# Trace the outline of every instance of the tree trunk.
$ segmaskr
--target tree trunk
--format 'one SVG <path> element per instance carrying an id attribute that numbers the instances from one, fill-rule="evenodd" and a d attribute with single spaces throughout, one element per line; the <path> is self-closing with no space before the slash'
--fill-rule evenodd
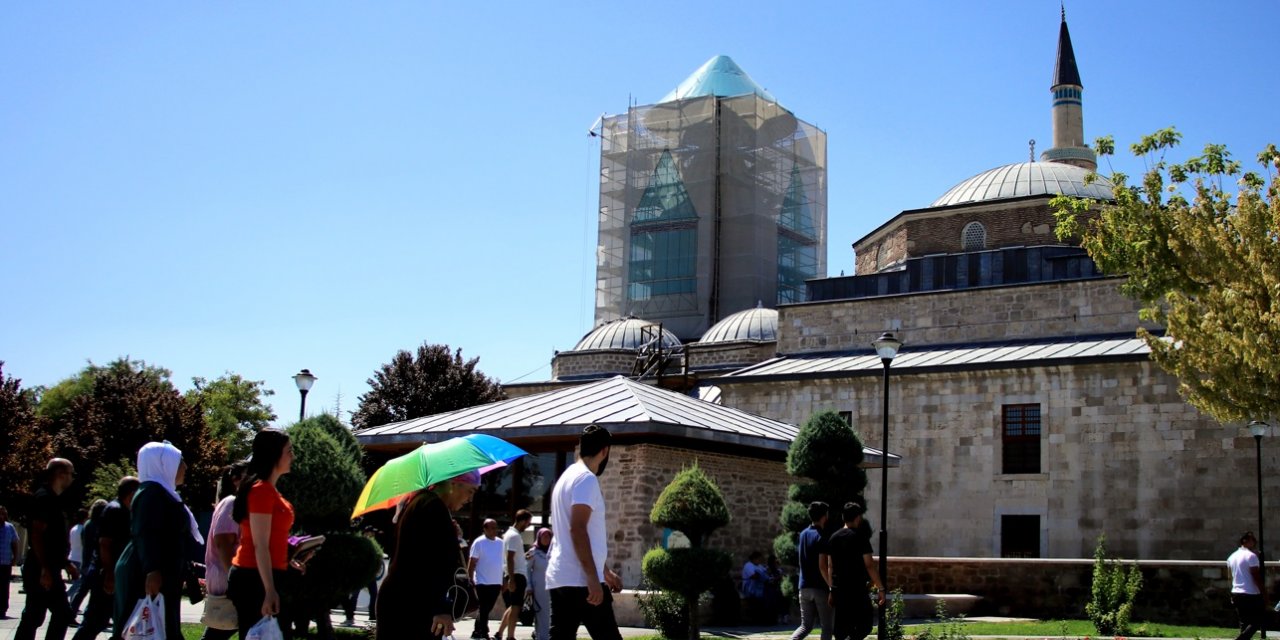
<path id="1" fill-rule="evenodd" d="M 698 616 L 698 606 L 699 594 L 693 594 L 692 597 L 686 596 L 686 607 L 689 624 L 688 640 L 700 640 L 700 628 Z"/>

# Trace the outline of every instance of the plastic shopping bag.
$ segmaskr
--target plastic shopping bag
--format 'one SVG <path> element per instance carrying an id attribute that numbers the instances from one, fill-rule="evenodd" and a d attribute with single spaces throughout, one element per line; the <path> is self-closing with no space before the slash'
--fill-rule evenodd
<path id="1" fill-rule="evenodd" d="M 253 626 L 248 632 L 247 637 L 243 640 L 283 640 L 283 636 L 274 616 L 266 616 Z"/>
<path id="2" fill-rule="evenodd" d="M 125 640 L 165 640 L 164 602 L 162 594 L 158 594 L 153 598 L 144 596 L 137 604 L 127 622 L 123 636 Z"/>

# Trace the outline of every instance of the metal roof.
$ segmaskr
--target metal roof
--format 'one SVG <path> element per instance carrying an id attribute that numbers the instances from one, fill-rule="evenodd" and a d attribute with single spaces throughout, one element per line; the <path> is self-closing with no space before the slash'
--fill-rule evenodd
<path id="1" fill-rule="evenodd" d="M 677 100 L 708 96 L 733 97 L 750 94 L 754 94 L 770 102 L 778 102 L 771 94 L 753 80 L 728 55 L 717 55 L 706 62 L 672 91 L 662 98 L 658 103 L 665 103 Z"/>
<path id="2" fill-rule="evenodd" d="M 778 312 L 774 309 L 757 307 L 732 314 L 722 319 L 705 332 L 698 342 L 703 344 L 740 341 L 773 342 L 777 340 Z"/>
<path id="3" fill-rule="evenodd" d="M 638 350 L 646 345 L 646 341 L 652 341 L 659 325 L 649 321 L 631 317 L 611 321 L 598 326 L 584 336 L 571 351 L 610 350 Z M 669 330 L 662 329 L 662 348 L 675 348 L 681 346 L 679 338 Z"/>
<path id="4" fill-rule="evenodd" d="M 1107 337 L 1066 339 L 1047 342 L 1010 342 L 980 345 L 936 346 L 905 350 L 894 359 L 892 367 L 895 372 L 925 369 L 1004 368 L 1019 366 L 1063 364 L 1069 361 L 1100 359 L 1138 359 L 1147 357 L 1151 350 L 1139 337 Z M 873 350 L 844 354 L 803 355 L 778 357 L 718 378 L 720 383 L 765 378 L 816 378 L 879 373 L 884 366 Z"/>
<path id="5" fill-rule="evenodd" d="M 1113 200 L 1111 183 L 1100 177 L 1090 184 L 1085 185 L 1085 178 L 1091 171 L 1080 167 L 1056 162 L 1023 162 L 990 169 L 957 184 L 932 203 L 929 207 L 938 207 L 1039 195 L 1065 195 L 1105 200 Z"/>
<path id="6" fill-rule="evenodd" d="M 432 442 L 470 433 L 486 433 L 506 438 L 561 436 L 577 436 L 587 424 L 600 424 L 615 434 L 652 434 L 740 445 L 784 452 L 799 431 L 796 426 L 636 382 L 621 376 L 600 381 L 361 430 L 355 434 L 362 445 L 371 446 Z M 865 466 L 879 466 L 880 450 L 864 447 Z M 890 467 L 897 464 L 898 456 L 890 455 Z"/>

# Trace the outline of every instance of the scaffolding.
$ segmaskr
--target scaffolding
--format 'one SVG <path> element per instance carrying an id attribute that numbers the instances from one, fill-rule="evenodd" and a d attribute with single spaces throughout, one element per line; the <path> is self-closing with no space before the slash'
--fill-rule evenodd
<path id="1" fill-rule="evenodd" d="M 804 279 L 826 276 L 826 133 L 800 120 L 776 103 L 751 94 L 735 97 L 704 96 L 629 109 L 627 113 L 602 119 L 596 302 L 596 324 L 631 315 L 662 323 L 684 340 L 695 340 L 720 318 L 763 302 L 767 306 L 804 300 Z"/>

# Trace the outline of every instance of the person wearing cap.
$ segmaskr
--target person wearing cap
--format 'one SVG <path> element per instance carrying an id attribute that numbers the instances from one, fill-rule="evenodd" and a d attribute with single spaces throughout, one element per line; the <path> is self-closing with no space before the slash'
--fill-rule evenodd
<path id="1" fill-rule="evenodd" d="M 843 527 L 832 535 L 828 541 L 830 586 L 827 600 L 833 611 L 833 636 L 835 640 L 861 640 L 869 634 L 873 626 L 874 613 L 869 599 L 867 587 L 870 581 L 877 589 L 879 606 L 884 606 L 886 594 L 877 572 L 871 549 L 869 528 L 862 526 L 865 506 L 858 502 L 848 502 L 843 506 L 842 513 Z"/>
<path id="2" fill-rule="evenodd" d="M 606 469 L 609 461 L 611 438 L 609 431 L 597 425 L 590 425 L 584 429 L 579 441 L 579 460 L 562 472 L 551 493 L 551 521 L 553 530 L 559 532 L 553 539 L 546 577 L 551 599 L 551 640 L 574 640 L 579 626 L 585 626 L 592 640 L 621 640 L 613 610 L 611 592 L 619 592 L 622 586 L 620 577 L 606 566 L 608 537 L 605 522 L 605 505 L 598 478 Z"/>
<path id="3" fill-rule="evenodd" d="M 1265 623 L 1266 604 L 1260 590 L 1263 578 L 1258 557 L 1256 553 L 1257 539 L 1251 531 L 1247 531 L 1240 538 L 1240 547 L 1226 559 L 1232 578 L 1231 601 L 1237 613 L 1241 631 L 1236 640 L 1249 640 Z"/>
<path id="4" fill-rule="evenodd" d="M 424 617 L 429 625 L 425 635 L 436 638 L 453 635 L 455 620 L 467 609 L 466 590 L 456 587 L 455 574 L 463 566 L 451 513 L 459 510 L 470 502 L 480 484 L 480 473 L 473 471 L 433 485 L 411 495 L 396 516 L 396 538 L 389 565 L 376 602 L 376 637 L 380 640 L 418 640 L 423 637 Z"/>

